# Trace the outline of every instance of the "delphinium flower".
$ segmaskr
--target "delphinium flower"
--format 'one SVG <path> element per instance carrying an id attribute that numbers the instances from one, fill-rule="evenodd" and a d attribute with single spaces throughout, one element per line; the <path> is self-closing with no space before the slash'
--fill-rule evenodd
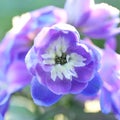
<path id="1" fill-rule="evenodd" d="M 99 67 L 99 58 L 100 60 L 99 54 L 97 51 L 82 41 L 80 41 L 79 35 L 75 28 L 73 26 L 66 24 L 57 24 L 51 27 L 46 27 L 42 29 L 35 39 L 32 47 L 27 54 L 25 59 L 28 70 L 32 73 L 33 77 L 34 75 L 31 85 L 31 94 L 34 101 L 37 105 L 48 106 L 49 106 L 57 102 L 63 95 L 70 94 L 78 94 L 82 92 L 84 94 L 88 95 L 96 93 L 99 89 L 101 85 L 101 80 L 97 71 L 98 71 Z"/>
<path id="2" fill-rule="evenodd" d="M 45 26 L 50 26 L 54 24 L 65 20 L 61 9 L 55 7 L 49 6 L 51 7 L 47 7 L 40 9 L 24 14 L 20 17 L 15 17 L 13 20 L 13 26 L 11 30 L 6 34 L 2 41 L 0 45 L 0 56 L 1 60 L 0 65 L 0 112 L 1 114 L 3 110 L 5 111 L 8 109 L 4 110 L 2 106 L 6 106 L 7 109 L 8 104 L 11 94 L 15 93 L 16 91 L 20 90 L 30 83 L 32 77 L 31 75 L 26 68 L 26 66 L 24 60 L 26 54 L 30 48 L 33 42 L 33 40 L 34 38 L 44 25 Z M 57 14 L 60 12 L 62 14 Z M 5 115 L 3 114 L 2 114 L 3 116 Z"/>
<path id="3" fill-rule="evenodd" d="M 65 9 L 67 13 L 67 22 L 73 25 L 82 33 L 87 36 L 92 37 L 90 38 L 94 38 L 101 39 L 99 38 L 106 39 L 107 39 L 112 36 L 113 38 L 114 36 L 114 35 L 118 34 L 120 30 L 120 28 L 117 27 L 119 22 L 119 10 L 116 8 L 109 5 L 105 3 L 101 3 L 97 4 L 94 3 L 94 0 L 67 0 L 65 5 Z"/>
<path id="4" fill-rule="evenodd" d="M 102 66 L 100 72 L 101 77 L 103 80 L 103 88 L 101 90 L 100 103 L 101 101 L 101 108 L 102 112 L 107 114 L 108 113 L 113 112 L 118 120 L 120 120 L 120 100 L 119 102 L 120 98 L 120 55 L 118 54 L 108 46 L 106 46 L 106 47 L 102 54 L 103 54 L 101 63 L 102 61 Z"/>

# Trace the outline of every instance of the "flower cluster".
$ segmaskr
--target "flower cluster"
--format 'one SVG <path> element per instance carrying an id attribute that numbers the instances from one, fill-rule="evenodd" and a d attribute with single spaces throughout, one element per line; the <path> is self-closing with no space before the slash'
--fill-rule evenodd
<path id="1" fill-rule="evenodd" d="M 96 97 L 100 100 L 101 110 L 104 113 L 114 112 L 116 118 L 120 119 L 120 100 L 119 102 L 120 94 L 120 55 L 116 51 L 117 46 L 116 35 L 120 33 L 120 28 L 118 27 L 119 21 L 119 10 L 116 8 L 104 3 L 95 4 L 94 0 L 66 0 L 64 8 L 59 8 L 52 6 L 50 6 L 43 8 L 24 14 L 20 17 L 16 16 L 13 20 L 13 26 L 11 30 L 6 34 L 2 41 L 0 45 L 0 56 L 1 60 L 0 65 L 0 120 L 2 120 L 9 106 L 11 95 L 29 85 L 31 90 L 31 96 L 35 104 L 42 106 L 50 106 L 54 104 L 60 100 L 63 96 L 68 94 L 79 95 L 85 96 L 85 99 L 92 97 L 94 100 Z M 100 48 L 96 45 L 92 43 L 92 39 L 99 40 L 104 38 L 104 48 Z M 83 39 L 80 38 L 82 34 Z"/>

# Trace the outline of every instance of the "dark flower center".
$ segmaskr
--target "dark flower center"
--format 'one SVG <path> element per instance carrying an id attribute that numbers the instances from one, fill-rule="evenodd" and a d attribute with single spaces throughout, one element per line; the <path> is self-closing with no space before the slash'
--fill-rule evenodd
<path id="1" fill-rule="evenodd" d="M 56 64 L 60 64 L 63 65 L 67 63 L 66 54 L 64 53 L 62 53 L 61 57 L 57 56 L 55 58 L 55 62 Z"/>

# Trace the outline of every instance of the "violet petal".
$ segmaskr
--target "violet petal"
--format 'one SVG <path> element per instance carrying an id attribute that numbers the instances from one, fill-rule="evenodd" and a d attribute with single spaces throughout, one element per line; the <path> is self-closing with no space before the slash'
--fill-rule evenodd
<path id="1" fill-rule="evenodd" d="M 46 89 L 48 88 L 44 86 L 39 83 L 35 77 L 32 81 L 31 86 L 31 94 L 33 99 L 36 104 L 42 106 L 40 105 L 45 106 L 49 106 L 57 102 L 62 96 L 61 95 L 57 95 L 52 92 L 48 89 Z"/>

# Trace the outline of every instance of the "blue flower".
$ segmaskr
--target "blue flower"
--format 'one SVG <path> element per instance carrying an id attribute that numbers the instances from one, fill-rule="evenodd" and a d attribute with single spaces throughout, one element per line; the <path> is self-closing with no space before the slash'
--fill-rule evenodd
<path id="1" fill-rule="evenodd" d="M 32 74 L 33 74 L 34 78 L 31 84 L 31 92 L 34 102 L 39 105 L 48 106 L 53 104 L 57 102 L 63 95 L 68 94 L 77 94 L 83 92 L 88 95 L 96 93 L 99 89 L 101 84 L 101 80 L 98 73 L 97 72 L 99 68 L 99 55 L 97 51 L 82 41 L 80 41 L 79 35 L 75 28 L 73 26 L 66 24 L 57 24 L 51 27 L 46 27 L 42 29 L 42 30 L 37 36 L 32 47 L 27 54 L 25 59 L 27 67 Z M 89 92 L 90 88 L 92 90 Z"/>

